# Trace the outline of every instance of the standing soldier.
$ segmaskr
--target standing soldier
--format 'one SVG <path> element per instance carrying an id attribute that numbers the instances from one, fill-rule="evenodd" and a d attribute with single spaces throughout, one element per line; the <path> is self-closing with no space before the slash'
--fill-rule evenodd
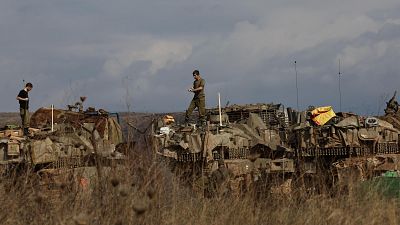
<path id="1" fill-rule="evenodd" d="M 32 90 L 33 86 L 32 83 L 27 83 L 25 86 L 25 88 L 21 90 L 16 98 L 19 102 L 20 106 L 20 115 L 21 117 L 23 130 L 24 136 L 27 136 L 29 132 L 29 99 L 28 92 Z"/>
<path id="2" fill-rule="evenodd" d="M 194 80 L 193 85 L 188 91 L 194 93 L 194 96 L 186 112 L 185 120 L 185 124 L 189 122 L 189 118 L 194 110 L 197 106 L 199 113 L 199 120 L 201 125 L 204 125 L 206 121 L 205 118 L 205 96 L 204 92 L 205 80 L 201 78 L 200 74 L 198 70 L 194 70 L 193 73 Z"/>

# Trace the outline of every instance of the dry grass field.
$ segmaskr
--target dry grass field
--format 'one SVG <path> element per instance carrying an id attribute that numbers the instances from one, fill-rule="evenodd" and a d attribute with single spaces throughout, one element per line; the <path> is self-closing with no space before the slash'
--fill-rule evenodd
<path id="1" fill-rule="evenodd" d="M 393 225 L 400 224 L 400 207 L 397 199 L 383 197 L 371 190 L 359 191 L 355 189 L 345 194 L 329 195 L 310 195 L 300 191 L 294 191 L 291 195 L 281 196 L 268 195 L 261 197 L 251 192 L 239 197 L 228 196 L 209 198 L 204 198 L 195 194 L 186 186 L 181 183 L 179 177 L 171 173 L 165 164 L 154 156 L 139 134 L 129 136 L 139 140 L 138 144 L 133 149 L 129 149 L 129 159 L 121 166 L 116 166 L 109 168 L 100 168 L 102 176 L 93 181 L 91 190 L 73 186 L 75 182 L 73 177 L 63 183 L 59 183 L 53 192 L 38 184 L 35 174 L 28 172 L 22 175 L 13 175 L 2 177 L 0 181 L 0 224 L 105 224 L 109 225 L 136 224 L 145 224 L 220 225 L 224 224 L 235 225 L 269 224 L 273 225 L 284 224 L 313 224 L 317 225 L 330 224 L 352 224 L 375 225 L 388 224 Z M 7 124 L 18 119 L 18 114 L 1 114 L 2 124 Z M 143 122 L 140 126 L 142 129 L 146 117 L 130 119 Z"/>

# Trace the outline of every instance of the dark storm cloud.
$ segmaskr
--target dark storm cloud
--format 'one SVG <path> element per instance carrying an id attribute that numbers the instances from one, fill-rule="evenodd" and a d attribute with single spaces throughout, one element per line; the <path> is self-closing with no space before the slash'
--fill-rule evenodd
<path id="1" fill-rule="evenodd" d="M 136 1 L 122 0 L 112 2 L 104 0 L 66 1 L 61 0 L 15 1 L 5 0 L 0 3 L 0 28 L 3 32 L 0 38 L 0 71 L 2 79 L 0 91 L 1 111 L 15 111 L 17 106 L 15 97 L 24 79 L 34 82 L 34 89 L 31 93 L 33 110 L 44 105 L 55 104 L 60 107 L 76 100 L 82 95 L 88 96 L 87 104 L 118 111 L 176 111 L 185 109 L 192 95 L 185 90 L 192 82 L 191 71 L 196 68 L 200 70 L 206 80 L 207 106 L 215 106 L 217 93 L 221 92 L 224 102 L 238 103 L 257 102 L 282 102 L 291 107 L 296 107 L 296 96 L 294 62 L 297 61 L 300 108 L 305 108 L 309 105 L 333 105 L 337 111 L 339 107 L 338 88 L 338 59 L 342 64 L 342 110 L 368 114 L 381 113 L 385 100 L 397 88 L 400 81 L 398 60 L 400 52 L 400 4 L 393 0 L 376 1 L 370 0 L 355 0 L 339 2 L 322 2 L 314 0 L 294 1 L 244 1 L 210 0 L 198 2 L 179 0 Z"/>

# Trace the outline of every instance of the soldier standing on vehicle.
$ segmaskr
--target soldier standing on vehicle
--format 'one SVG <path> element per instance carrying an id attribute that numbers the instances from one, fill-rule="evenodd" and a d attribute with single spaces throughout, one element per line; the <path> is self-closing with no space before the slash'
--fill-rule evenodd
<path id="1" fill-rule="evenodd" d="M 22 122 L 23 132 L 25 136 L 27 136 L 29 132 L 29 99 L 28 92 L 30 92 L 31 91 L 33 87 L 32 83 L 28 83 L 24 86 L 26 87 L 20 91 L 16 98 L 19 102 L 20 106 L 20 114 Z"/>
<path id="2" fill-rule="evenodd" d="M 195 108 L 198 108 L 199 114 L 199 120 L 201 125 L 204 125 L 206 121 L 205 118 L 205 96 L 204 92 L 205 80 L 201 78 L 200 74 L 198 70 L 194 70 L 192 74 L 194 79 L 193 86 L 187 91 L 195 93 L 194 94 L 194 96 L 186 112 L 185 120 L 185 124 L 189 122 L 189 118 Z"/>

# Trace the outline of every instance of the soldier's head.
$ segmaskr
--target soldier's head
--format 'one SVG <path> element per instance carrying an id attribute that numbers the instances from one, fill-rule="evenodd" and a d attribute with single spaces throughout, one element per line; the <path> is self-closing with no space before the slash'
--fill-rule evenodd
<path id="1" fill-rule="evenodd" d="M 195 80 L 199 80 L 200 78 L 200 74 L 198 70 L 194 70 L 193 73 L 192 73 Z"/>
<path id="2" fill-rule="evenodd" d="M 29 81 L 25 86 L 25 87 L 28 92 L 32 90 L 33 86 L 31 82 L 30 84 Z"/>

